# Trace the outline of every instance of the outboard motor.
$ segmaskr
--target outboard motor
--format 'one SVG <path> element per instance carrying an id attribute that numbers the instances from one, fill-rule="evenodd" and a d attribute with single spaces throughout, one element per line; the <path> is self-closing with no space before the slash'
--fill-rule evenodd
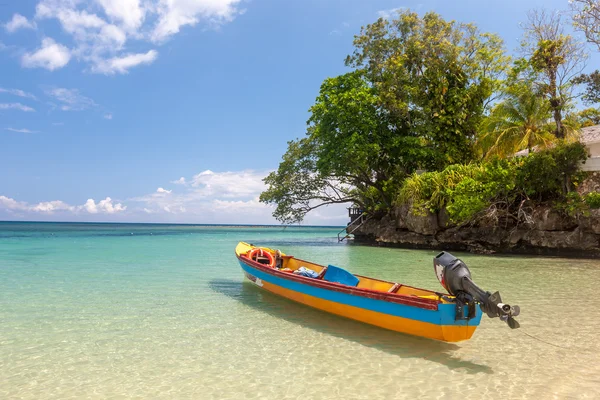
<path id="1" fill-rule="evenodd" d="M 434 268 L 438 279 L 444 288 L 452 295 L 456 297 L 457 307 L 457 319 L 465 319 L 464 314 L 463 307 L 472 305 L 475 302 L 479 303 L 482 310 L 491 318 L 497 317 L 506 322 L 512 329 L 519 328 L 519 323 L 513 318 L 519 315 L 520 311 L 519 306 L 512 306 L 503 303 L 499 292 L 492 293 L 484 291 L 480 288 L 472 281 L 470 272 L 465 263 L 461 260 L 446 252 L 442 252 L 434 258 Z M 469 308 L 469 316 L 473 315 L 473 309 Z"/>

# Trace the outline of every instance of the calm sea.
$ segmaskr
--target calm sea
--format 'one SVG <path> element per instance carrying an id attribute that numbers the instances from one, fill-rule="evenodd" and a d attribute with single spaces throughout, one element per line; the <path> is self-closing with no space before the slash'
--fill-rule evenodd
<path id="1" fill-rule="evenodd" d="M 342 266 L 354 272 L 437 290 L 441 289 L 431 266 L 435 252 L 367 247 L 337 243 L 337 228 L 261 228 L 167 225 L 0 223 L 0 399 L 160 398 L 169 399 L 359 399 L 408 398 L 457 399 L 600 399 L 600 350 L 599 261 L 532 257 L 499 257 L 459 254 L 469 266 L 476 282 L 487 290 L 500 290 L 505 301 L 522 306 L 521 329 L 512 331 L 502 322 L 485 318 L 471 341 L 452 345 L 390 332 L 319 312 L 263 292 L 244 281 L 233 250 L 239 240 L 276 248 L 305 259 Z"/>

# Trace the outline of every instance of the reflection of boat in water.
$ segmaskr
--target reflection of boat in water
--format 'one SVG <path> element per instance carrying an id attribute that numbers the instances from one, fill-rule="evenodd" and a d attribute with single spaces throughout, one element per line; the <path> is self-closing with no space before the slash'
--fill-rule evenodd
<path id="1" fill-rule="evenodd" d="M 268 291 L 303 304 L 328 312 L 398 332 L 450 342 L 455 342 L 470 339 L 480 322 L 483 309 L 490 317 L 500 317 L 514 327 L 519 326 L 513 316 L 517 316 L 520 309 L 503 304 L 498 293 L 491 294 L 483 291 L 472 283 L 467 267 L 459 260 L 447 253 L 441 253 L 434 261 L 438 278 L 450 295 L 400 284 L 352 274 L 344 269 L 332 265 L 324 266 L 279 253 L 275 250 L 240 242 L 236 248 L 236 254 L 246 277 L 256 285 Z"/>

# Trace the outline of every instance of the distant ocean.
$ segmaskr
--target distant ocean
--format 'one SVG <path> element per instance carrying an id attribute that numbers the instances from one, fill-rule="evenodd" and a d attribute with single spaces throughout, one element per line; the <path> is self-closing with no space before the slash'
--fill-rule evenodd
<path id="1" fill-rule="evenodd" d="M 340 227 L 270 227 L 140 224 L 28 223 L 0 222 L 0 399 L 158 398 L 171 399 L 368 399 L 416 397 L 427 398 L 600 398 L 600 346 L 596 336 L 600 329 L 600 308 L 596 306 L 600 267 L 599 261 L 528 257 L 495 257 L 458 254 L 468 263 L 476 283 L 489 290 L 500 290 L 505 300 L 522 306 L 521 331 L 513 331 L 497 320 L 484 320 L 470 342 L 447 344 L 385 331 L 313 310 L 276 297 L 245 283 L 233 251 L 239 240 L 280 249 L 301 258 L 343 266 L 351 271 L 440 291 L 431 263 L 435 252 L 359 246 L 336 242 Z"/>

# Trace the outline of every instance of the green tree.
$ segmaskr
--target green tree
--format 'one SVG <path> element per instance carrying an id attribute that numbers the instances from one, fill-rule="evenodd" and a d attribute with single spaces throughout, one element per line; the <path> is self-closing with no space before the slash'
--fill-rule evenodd
<path id="1" fill-rule="evenodd" d="M 585 90 L 582 99 L 586 104 L 600 103 L 600 70 L 597 70 L 589 74 L 582 74 L 574 79 L 573 82 L 575 84 L 585 84 Z"/>
<path id="2" fill-rule="evenodd" d="M 402 12 L 394 22 L 381 19 L 363 29 L 354 42 L 356 51 L 345 62 L 356 69 L 352 72 L 325 80 L 315 103 L 311 108 L 306 137 L 290 142 L 278 169 L 264 179 L 269 188 L 261 194 L 260 201 L 277 206 L 273 216 L 285 223 L 300 222 L 309 211 L 328 204 L 353 202 L 370 212 L 387 212 L 393 205 L 403 180 L 419 168 L 438 169 L 454 163 L 468 162 L 472 159 L 476 131 L 486 108 L 500 85 L 508 58 L 504 54 L 501 41 L 497 36 L 481 33 L 472 25 L 447 22 L 433 12 L 421 18 L 415 13 Z"/>
<path id="3" fill-rule="evenodd" d="M 365 75 L 379 91 L 383 107 L 389 111 L 392 123 L 407 127 L 422 139 L 428 154 L 427 169 L 436 170 L 451 164 L 469 162 L 474 156 L 474 141 L 478 126 L 490 101 L 501 86 L 502 76 L 506 70 L 508 59 L 504 53 L 502 40 L 493 34 L 482 33 L 473 25 L 444 20 L 438 14 L 430 12 L 421 17 L 414 12 L 403 11 L 393 20 L 380 19 L 376 22 L 366 26 L 354 40 L 355 52 L 346 59 L 347 66 L 365 69 Z"/>
<path id="4" fill-rule="evenodd" d="M 356 71 L 325 80 L 315 103 L 310 109 L 311 115 L 306 137 L 289 143 L 288 149 L 278 170 L 268 175 L 265 181 L 269 188 L 259 196 L 262 202 L 277 205 L 274 215 L 278 220 L 287 223 L 300 222 L 306 213 L 316 208 L 329 204 L 353 202 L 370 211 L 385 210 L 391 206 L 402 178 L 416 169 L 424 153 L 419 138 L 400 126 L 391 124 L 388 112 L 379 106 L 380 101 L 377 92 L 364 78 L 362 71 Z"/>
<path id="5" fill-rule="evenodd" d="M 549 103 L 545 98 L 538 96 L 528 88 L 521 86 L 523 90 L 514 87 L 502 102 L 498 103 L 493 109 L 483 126 L 484 132 L 480 137 L 478 143 L 481 147 L 485 158 L 496 156 L 503 158 L 514 155 L 518 151 L 525 149 L 531 151 L 535 147 L 546 147 L 553 142 L 552 127 L 548 122 L 551 116 Z"/>
<path id="6" fill-rule="evenodd" d="M 598 125 L 600 124 L 600 110 L 596 108 L 588 108 L 583 110 L 582 110 L 577 113 L 576 118 L 578 119 L 578 123 L 583 127 Z"/>

